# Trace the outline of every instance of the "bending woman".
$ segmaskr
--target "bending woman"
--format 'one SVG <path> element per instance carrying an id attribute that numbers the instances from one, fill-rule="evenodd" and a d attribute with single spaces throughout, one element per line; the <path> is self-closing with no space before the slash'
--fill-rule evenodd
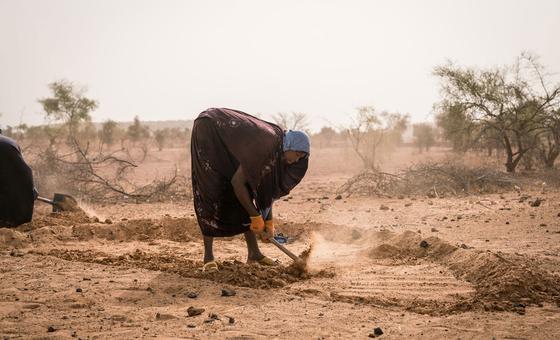
<path id="1" fill-rule="evenodd" d="M 274 261 L 260 252 L 258 245 L 256 235 L 260 235 L 264 242 L 274 235 L 274 225 L 272 211 L 273 201 L 289 193 L 301 180 L 307 171 L 310 148 L 309 138 L 305 133 L 298 131 L 284 131 L 278 126 L 237 110 L 212 108 L 202 112 L 194 122 L 191 143 L 192 184 L 195 210 L 199 226 L 203 235 L 204 245 L 204 271 L 214 271 L 218 269 L 213 253 L 213 237 L 228 237 L 243 233 L 247 244 L 248 252 L 247 262 L 257 262 L 264 265 L 275 265 Z"/>

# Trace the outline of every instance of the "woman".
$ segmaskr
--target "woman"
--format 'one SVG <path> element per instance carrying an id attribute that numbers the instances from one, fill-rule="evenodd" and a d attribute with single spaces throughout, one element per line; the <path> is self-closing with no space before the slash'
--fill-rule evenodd
<path id="1" fill-rule="evenodd" d="M 192 179 L 193 194 L 196 215 L 204 239 L 204 271 L 216 271 L 218 267 L 213 254 L 213 238 L 244 234 L 248 250 L 248 262 L 257 262 L 264 265 L 275 265 L 274 261 L 260 252 L 257 242 L 256 233 L 265 241 L 274 236 L 274 225 L 272 211 L 272 204 L 274 200 L 289 193 L 302 179 L 307 169 L 310 149 L 309 139 L 305 133 L 298 131 L 284 131 L 276 125 L 262 120 L 237 110 L 212 108 L 202 112 L 194 122 L 191 141 Z"/>
<path id="2" fill-rule="evenodd" d="M 36 197 L 36 191 L 33 184 L 33 175 L 32 171 L 23 158 L 21 150 L 19 146 L 13 139 L 0 135 L 0 227 L 15 227 L 21 224 L 31 221 L 34 207 L 34 201 Z"/>

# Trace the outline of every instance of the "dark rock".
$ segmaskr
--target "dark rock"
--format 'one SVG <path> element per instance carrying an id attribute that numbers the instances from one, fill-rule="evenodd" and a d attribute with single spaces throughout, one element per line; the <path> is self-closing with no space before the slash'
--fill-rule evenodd
<path id="1" fill-rule="evenodd" d="M 539 207 L 541 204 L 543 200 L 544 199 L 538 198 L 537 197 L 534 201 L 530 201 L 529 204 L 532 207 Z"/>
<path id="2" fill-rule="evenodd" d="M 48 326 L 48 327 L 47 331 L 50 332 L 55 332 L 57 329 L 52 326 Z"/>
<path id="3" fill-rule="evenodd" d="M 205 321 L 204 319 L 204 323 L 210 323 L 220 319 L 217 314 L 213 313 L 209 313 L 208 317 Z"/>
<path id="4" fill-rule="evenodd" d="M 10 251 L 10 256 L 15 257 L 23 257 L 24 255 L 25 254 L 21 251 L 16 249 L 14 249 Z"/>
<path id="5" fill-rule="evenodd" d="M 76 288 L 76 292 L 81 293 L 82 291 L 82 289 L 80 288 Z"/>
<path id="6" fill-rule="evenodd" d="M 422 240 L 419 245 L 421 245 L 419 246 L 423 248 L 427 248 L 429 247 L 429 243 L 425 240 Z"/>
<path id="7" fill-rule="evenodd" d="M 431 232 L 439 232 L 439 230 L 435 228 L 431 228 Z"/>
<path id="8" fill-rule="evenodd" d="M 226 316 L 228 319 L 228 324 L 233 324 L 235 323 L 235 319 L 233 317 L 227 316 Z"/>
<path id="9" fill-rule="evenodd" d="M 335 198 L 335 200 L 339 200 L 342 199 L 342 195 L 337 195 Z"/>
<path id="10" fill-rule="evenodd" d="M 70 335 L 72 337 L 77 337 L 77 332 L 76 331 L 72 331 Z"/>
<path id="11" fill-rule="evenodd" d="M 236 294 L 236 292 L 232 289 L 227 288 L 223 288 L 221 292 L 221 296 L 223 296 L 228 297 L 237 295 Z"/>
<path id="12" fill-rule="evenodd" d="M 193 324 L 188 324 L 187 327 L 190 328 L 194 328 L 197 326 Z"/>
<path id="13" fill-rule="evenodd" d="M 107 218 L 106 220 L 105 218 L 105 223 L 108 224 L 112 224 L 113 223 L 112 220 L 111 220 Z"/>
<path id="14" fill-rule="evenodd" d="M 389 207 L 383 204 L 380 205 L 380 210 L 386 210 L 384 211 L 389 210 Z"/>
<path id="15" fill-rule="evenodd" d="M 188 316 L 191 317 L 196 316 L 201 314 L 206 310 L 203 308 L 197 308 L 192 306 L 188 308 L 187 311 Z"/>
<path id="16" fill-rule="evenodd" d="M 354 229 L 353 228 L 351 236 L 353 240 L 355 240 L 360 239 L 362 235 L 361 234 L 358 230 Z"/>
<path id="17" fill-rule="evenodd" d="M 373 338 L 375 338 L 382 335 L 383 333 L 382 329 L 380 327 L 376 327 L 373 332 L 368 335 L 368 337 Z"/>
<path id="18" fill-rule="evenodd" d="M 193 299 L 198 297 L 198 294 L 195 292 L 189 292 L 187 295 L 187 297 Z"/>

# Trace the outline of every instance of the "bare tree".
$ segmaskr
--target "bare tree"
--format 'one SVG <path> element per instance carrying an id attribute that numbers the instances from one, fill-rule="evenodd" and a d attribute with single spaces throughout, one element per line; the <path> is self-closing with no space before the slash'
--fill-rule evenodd
<path id="1" fill-rule="evenodd" d="M 370 106 L 357 107 L 357 114 L 350 127 L 346 130 L 354 150 L 363 163 L 365 169 L 375 169 L 377 165 L 380 148 L 382 146 L 393 146 L 401 142 L 402 134 L 406 129 L 409 117 L 398 113 L 386 113 L 388 112 L 377 113 L 374 107 Z"/>
<path id="2" fill-rule="evenodd" d="M 170 179 L 156 179 L 146 185 L 141 186 L 131 182 L 127 175 L 137 166 L 137 162 L 126 149 L 113 152 L 104 152 L 101 147 L 96 149 L 92 146 L 95 141 L 97 134 L 91 122 L 91 113 L 97 106 L 97 101 L 84 97 L 84 91 L 76 89 L 72 83 L 61 81 L 49 85 L 53 93 L 52 97 L 39 100 L 43 107 L 47 117 L 52 117 L 61 124 L 29 128 L 27 135 L 35 134 L 37 138 L 47 139 L 49 143 L 37 143 L 37 161 L 33 167 L 38 176 L 36 177 L 39 190 L 49 189 L 53 185 L 71 189 L 76 193 L 86 192 L 89 198 L 100 199 L 120 197 L 132 198 L 138 201 L 159 197 L 176 183 L 178 179 L 177 171 Z M 104 124 L 103 130 L 107 135 L 100 139 L 100 143 L 110 142 L 109 137 L 117 124 L 109 121 Z M 137 118 L 133 130 L 136 136 L 143 137 L 147 130 L 141 126 Z M 62 130 L 67 130 L 68 134 L 66 139 L 60 143 L 59 138 Z"/>
<path id="3" fill-rule="evenodd" d="M 306 114 L 301 112 L 292 112 L 290 113 L 278 113 L 272 116 L 277 125 L 286 130 L 307 130 L 309 123 Z"/>

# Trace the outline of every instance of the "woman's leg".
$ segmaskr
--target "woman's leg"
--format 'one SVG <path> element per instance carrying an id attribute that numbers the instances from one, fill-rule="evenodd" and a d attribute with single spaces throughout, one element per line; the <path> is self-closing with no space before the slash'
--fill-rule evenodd
<path id="1" fill-rule="evenodd" d="M 213 237 L 211 236 L 203 236 L 204 246 L 204 263 L 208 263 L 209 262 L 214 261 L 213 248 Z"/>
<path id="2" fill-rule="evenodd" d="M 248 253 L 248 261 L 258 261 L 265 257 L 264 256 L 261 252 L 258 246 L 257 237 L 256 239 L 256 234 L 250 230 L 244 233 L 244 234 L 247 245 Z"/>

